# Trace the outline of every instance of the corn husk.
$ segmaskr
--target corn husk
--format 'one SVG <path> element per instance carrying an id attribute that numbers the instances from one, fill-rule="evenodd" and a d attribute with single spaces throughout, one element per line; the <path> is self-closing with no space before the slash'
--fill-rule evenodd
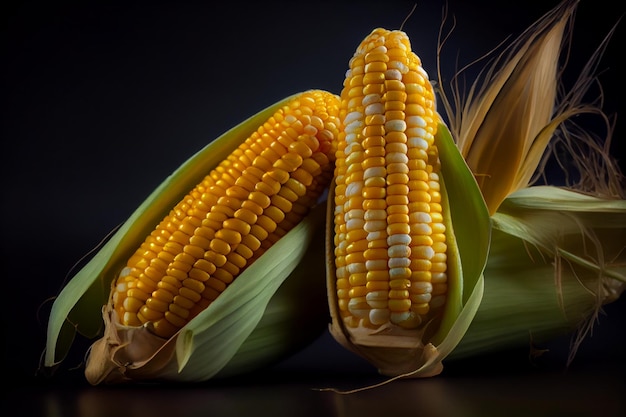
<path id="1" fill-rule="evenodd" d="M 167 340 L 155 336 L 145 328 L 129 328 L 118 325 L 108 299 L 114 278 L 130 256 L 156 224 L 184 195 L 280 107 L 293 97 L 287 97 L 251 117 L 211 142 L 185 162 L 151 193 L 148 197 L 79 272 L 64 287 L 53 304 L 48 324 L 47 341 L 43 367 L 51 372 L 58 367 L 68 354 L 77 332 L 91 340 L 101 337 L 88 352 L 86 376 L 91 383 L 149 380 L 201 381 L 219 375 L 232 375 L 253 370 L 284 357 L 315 339 L 326 325 L 328 316 L 324 301 L 324 253 L 314 248 L 323 246 L 323 234 L 315 231 L 323 230 L 324 208 L 323 203 L 247 269 L 224 291 L 218 299 L 171 338 Z M 304 294 L 310 294 L 308 300 L 301 301 Z M 292 331 L 299 322 L 298 332 Z"/>
<path id="2" fill-rule="evenodd" d="M 442 100 L 453 136 L 461 153 L 476 177 L 490 212 L 494 214 L 504 199 L 510 194 L 528 186 L 542 174 L 536 168 L 544 166 L 549 155 L 550 146 L 563 123 L 575 116 L 586 113 L 594 113 L 602 116 L 601 110 L 592 103 L 583 103 L 584 95 L 595 80 L 590 72 L 599 57 L 600 49 L 581 74 L 576 83 L 563 95 L 559 97 L 561 71 L 560 64 L 561 53 L 565 48 L 578 1 L 566 0 L 545 15 L 523 33 L 487 66 L 480 73 L 467 93 L 459 91 L 458 78 L 463 72 L 457 74 L 452 83 L 454 100 L 450 102 L 444 90 L 440 91 Z M 441 86 L 443 77 L 439 74 Z"/>
<path id="3" fill-rule="evenodd" d="M 448 248 L 448 274 L 449 290 L 441 325 L 429 335 L 420 331 L 379 331 L 362 334 L 351 333 L 344 326 L 338 310 L 335 282 L 333 236 L 333 208 L 332 183 L 328 200 L 327 235 L 327 277 L 328 299 L 332 320 L 330 331 L 335 340 L 347 349 L 364 358 L 382 374 L 393 378 L 404 377 L 427 377 L 439 374 L 443 368 L 443 360 L 451 353 L 467 331 L 481 302 L 483 294 L 483 269 L 485 265 L 490 241 L 490 221 L 486 207 L 475 180 L 456 147 L 445 125 L 440 124 L 435 139 L 441 163 L 441 189 L 444 211 L 450 213 L 446 223 Z"/>
<path id="4" fill-rule="evenodd" d="M 561 188 L 546 186 L 537 186 L 524 189 L 509 195 L 493 218 L 492 244 L 485 272 L 485 293 L 480 307 L 472 324 L 450 358 L 461 358 L 507 348 L 528 346 L 532 350 L 534 344 L 540 344 L 560 335 L 574 334 L 568 363 L 573 359 L 579 344 L 591 329 L 603 306 L 618 299 L 626 287 L 626 200 L 604 199 Z"/>
<path id="5" fill-rule="evenodd" d="M 624 178 L 609 151 L 612 131 L 608 118 L 599 106 L 600 99 L 585 102 L 590 87 L 597 81 L 593 72 L 612 33 L 612 29 L 582 71 L 572 87 L 566 89 L 561 86 L 560 57 L 568 45 L 568 37 L 578 1 L 566 0 L 542 17 L 507 47 L 473 84 L 464 98 L 456 88 L 453 106 L 442 91 L 442 98 L 456 143 L 477 179 L 488 206 L 493 225 L 492 243 L 485 273 L 485 296 L 473 323 L 451 358 L 465 357 L 508 347 L 528 346 L 567 333 L 574 335 L 569 361 L 573 359 L 578 345 L 590 331 L 603 305 L 615 301 L 624 290 L 626 245 L 626 192 L 621 184 Z M 594 115 L 608 128 L 604 143 L 596 136 L 571 120 L 581 114 Z M 536 185 L 550 180 L 545 171 L 550 162 L 556 162 L 565 172 L 566 183 L 560 186 Z"/>

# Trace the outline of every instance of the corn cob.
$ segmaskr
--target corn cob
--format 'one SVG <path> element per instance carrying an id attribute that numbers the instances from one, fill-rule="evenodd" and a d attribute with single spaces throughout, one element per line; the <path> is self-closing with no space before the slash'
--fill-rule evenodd
<path id="1" fill-rule="evenodd" d="M 68 282 L 54 302 L 50 316 L 43 372 L 54 372 L 66 357 L 76 332 L 94 341 L 88 352 L 84 376 L 92 384 L 142 380 L 203 381 L 219 375 L 231 375 L 257 368 L 293 352 L 318 336 L 327 323 L 323 300 L 323 254 L 310 248 L 322 238 L 324 216 L 320 205 L 332 176 L 336 136 L 340 127 L 338 116 L 339 98 L 322 90 L 311 90 L 280 100 L 226 132 L 191 157 L 158 186 L 80 271 Z M 307 308 L 295 307 L 294 296 L 304 292 L 310 295 Z M 296 335 L 286 335 L 296 323 L 309 323 Z M 278 318 L 276 311 L 286 312 Z"/>
<path id="2" fill-rule="evenodd" d="M 156 335 L 169 338 L 219 296 L 241 271 L 302 219 L 315 203 L 330 180 L 332 172 L 331 142 L 337 134 L 338 123 L 332 117 L 333 95 L 319 91 L 305 93 L 280 109 L 185 196 L 157 226 L 131 257 L 119 276 L 112 295 L 113 306 L 120 323 L 127 326 L 149 326 Z"/>
<path id="3" fill-rule="evenodd" d="M 339 136 L 335 177 L 335 247 L 338 302 L 342 317 L 349 328 L 365 327 L 374 328 L 390 323 L 406 329 L 414 329 L 436 317 L 445 303 L 447 289 L 446 240 L 439 185 L 439 164 L 437 148 L 433 143 L 438 121 L 432 87 L 418 57 L 411 51 L 408 37 L 402 32 L 376 29 L 363 41 L 352 59 L 341 96 L 342 102 L 340 117 L 344 118 L 345 130 Z"/>
<path id="4" fill-rule="evenodd" d="M 482 293 L 482 273 L 489 243 L 489 223 L 488 214 L 474 178 L 462 159 L 436 109 L 434 91 L 418 56 L 412 51 L 408 36 L 403 31 L 378 28 L 372 31 L 360 44 L 350 62 L 341 94 L 340 115 L 344 128 L 338 136 L 333 187 L 329 197 L 328 220 L 327 255 L 335 260 L 327 272 L 329 303 L 333 320 L 330 331 L 339 343 L 367 359 L 386 375 L 430 376 L 441 372 L 441 361 L 460 340 L 479 304 Z M 458 230 L 452 228 L 454 210 L 457 217 L 475 216 L 472 222 L 460 222 Z M 468 236 L 481 243 L 471 243 L 468 250 Z M 450 176 L 450 184 L 444 181 L 444 175 Z M 441 158 L 444 154 L 447 159 L 445 167 Z M 465 249 L 466 257 L 461 256 L 460 249 Z"/>

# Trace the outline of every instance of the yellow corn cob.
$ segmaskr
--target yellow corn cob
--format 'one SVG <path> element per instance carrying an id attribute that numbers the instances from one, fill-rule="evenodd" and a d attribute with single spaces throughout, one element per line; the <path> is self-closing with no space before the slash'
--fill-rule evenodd
<path id="1" fill-rule="evenodd" d="M 339 135 L 336 155 L 335 184 L 334 236 L 337 298 L 340 314 L 348 330 L 388 328 L 416 329 L 437 319 L 445 303 L 447 290 L 446 229 L 444 225 L 439 182 L 439 160 L 434 138 L 440 119 L 436 112 L 433 89 L 417 55 L 412 52 L 408 36 L 403 32 L 378 28 L 364 39 L 351 59 L 341 95 L 340 116 L 344 122 L 344 130 Z"/>
<path id="2" fill-rule="evenodd" d="M 339 124 L 337 117 L 338 103 L 336 96 L 326 92 L 314 90 L 301 94 L 280 109 L 184 197 L 158 225 L 130 258 L 117 279 L 112 295 L 113 310 L 120 324 L 128 326 L 148 326 L 157 336 L 170 337 L 212 302 L 247 266 L 304 217 L 330 182 L 334 158 L 332 141 L 337 137 Z"/>

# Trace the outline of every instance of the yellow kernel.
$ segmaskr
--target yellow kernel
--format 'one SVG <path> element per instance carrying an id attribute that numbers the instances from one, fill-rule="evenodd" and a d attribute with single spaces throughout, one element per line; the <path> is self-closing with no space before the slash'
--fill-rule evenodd
<path id="1" fill-rule="evenodd" d="M 430 308 L 428 303 L 422 303 L 420 304 L 414 304 L 411 306 L 411 310 L 420 315 L 425 315 L 429 312 Z"/>
<path id="2" fill-rule="evenodd" d="M 225 241 L 221 239 L 215 238 L 217 239 L 212 240 L 210 245 L 210 249 L 215 252 L 219 254 L 225 255 L 229 253 L 231 250 L 231 246 Z"/>
<path id="3" fill-rule="evenodd" d="M 389 272 L 386 270 L 380 270 L 374 271 L 367 271 L 366 275 L 368 283 L 370 281 L 388 281 L 389 279 Z"/>
<path id="4" fill-rule="evenodd" d="M 356 273 L 350 275 L 348 280 L 346 281 L 348 282 L 350 286 L 362 286 L 366 285 L 367 282 L 365 273 Z M 348 288 L 350 287 L 345 287 Z"/>
<path id="5" fill-rule="evenodd" d="M 227 252 L 223 252 L 216 250 L 213 246 L 213 242 L 217 240 L 218 241 L 220 240 L 225 242 L 231 246 L 235 246 L 241 242 L 241 234 L 235 230 L 227 228 L 216 231 L 215 239 L 211 243 L 211 249 L 215 250 L 219 253 L 228 254 L 230 251 L 230 246 Z M 222 243 L 217 243 L 220 245 Z"/>
<path id="6" fill-rule="evenodd" d="M 389 310 L 393 312 L 398 312 L 407 311 L 410 309 L 411 305 L 411 301 L 407 298 L 405 299 L 390 299 L 388 303 Z"/>
<path id="7" fill-rule="evenodd" d="M 145 305 L 149 308 L 156 311 L 163 312 L 167 311 L 168 305 L 168 303 L 159 300 L 151 297 L 146 300 Z"/>
<path id="8" fill-rule="evenodd" d="M 349 297 L 352 298 L 363 297 L 367 294 L 367 290 L 365 286 L 356 286 L 358 287 L 354 287 L 349 290 Z"/>
<path id="9" fill-rule="evenodd" d="M 380 281 L 371 280 L 373 281 L 367 281 L 365 285 L 368 291 L 386 291 L 389 289 L 390 285 L 387 281 L 378 280 Z"/>
<path id="10" fill-rule="evenodd" d="M 175 326 L 179 328 L 184 326 L 187 322 L 182 318 L 176 314 L 170 311 L 166 311 L 164 315 L 165 319 L 170 323 Z"/>
<path id="11" fill-rule="evenodd" d="M 227 284 L 231 283 L 234 279 L 234 275 L 228 271 L 224 269 L 218 269 L 212 276 Z"/>
<path id="12" fill-rule="evenodd" d="M 385 188 L 379 187 L 364 187 L 362 191 L 362 194 L 363 198 L 368 199 L 381 199 L 385 198 L 386 194 L 386 192 Z"/>
<path id="13" fill-rule="evenodd" d="M 186 302 L 184 297 L 176 297 L 176 303 L 170 304 L 169 307 L 169 311 L 182 318 L 186 320 L 189 316 L 189 309 L 193 307 L 193 303 L 189 304 L 189 300 Z M 191 305 L 189 308 L 185 306 Z"/>
<path id="14" fill-rule="evenodd" d="M 215 290 L 220 293 L 224 291 L 226 287 L 226 283 L 216 278 L 211 277 L 206 283 L 207 287 L 213 288 Z"/>

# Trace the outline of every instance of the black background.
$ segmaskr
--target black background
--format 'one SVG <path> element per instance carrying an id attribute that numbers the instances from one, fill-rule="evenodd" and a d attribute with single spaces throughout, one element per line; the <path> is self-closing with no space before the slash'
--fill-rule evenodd
<path id="1" fill-rule="evenodd" d="M 391 0 L 375 2 L 178 2 L 170 1 L 111 3 L 97 2 L 24 2 L 5 4 L 2 31 L 2 245 L 3 313 L 1 317 L 4 351 L 2 359 L 3 375 L 32 383 L 44 345 L 49 299 L 59 291 L 73 265 L 128 216 L 169 173 L 213 138 L 259 110 L 288 95 L 315 87 L 339 93 L 348 61 L 360 41 L 375 27 L 398 28 L 416 2 Z M 515 36 L 559 2 L 447 1 L 450 16 L 456 16 L 456 27 L 444 50 L 444 72 L 451 77 L 454 68 L 475 60 L 509 36 Z M 597 0 L 579 3 L 570 66 L 572 74 L 579 70 L 625 10 L 620 2 Z M 581 349 L 573 367 L 586 361 L 611 368 L 626 348 L 624 299 L 608 307 Z M 617 30 L 600 64 L 600 79 L 605 89 L 605 112 L 619 115 L 612 152 L 623 159 L 623 99 L 623 23 Z M 444 1 L 423 1 L 404 26 L 429 75 L 434 79 L 437 39 Z M 363 362 L 353 358 L 324 334 L 320 341 L 287 364 L 316 370 L 353 366 L 372 372 Z M 525 351 L 507 352 L 497 366 L 526 367 L 528 363 Z M 563 338 L 555 348 L 555 363 L 561 367 L 568 341 Z"/>

